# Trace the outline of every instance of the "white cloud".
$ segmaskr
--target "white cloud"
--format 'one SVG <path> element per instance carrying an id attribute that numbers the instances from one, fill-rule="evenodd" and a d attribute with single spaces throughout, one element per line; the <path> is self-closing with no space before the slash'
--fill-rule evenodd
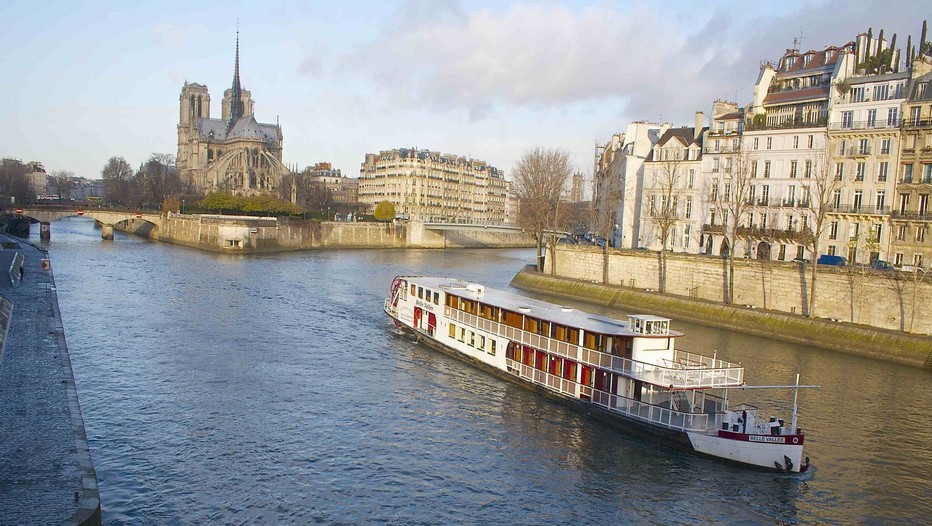
<path id="1" fill-rule="evenodd" d="M 601 101 L 625 105 L 623 112 L 631 117 L 682 121 L 720 97 L 745 103 L 750 97 L 760 61 L 779 57 L 801 30 L 812 36 L 803 45 L 816 48 L 831 44 L 841 45 L 872 24 L 876 28 L 888 22 L 888 33 L 914 29 L 901 26 L 911 8 L 920 13 L 919 4 L 902 4 L 902 10 L 878 9 L 880 2 L 854 6 L 841 1 L 810 3 L 788 7 L 781 16 L 762 16 L 752 5 L 684 6 L 639 2 L 575 8 L 554 4 L 520 3 L 501 8 L 467 11 L 447 2 L 411 2 L 388 20 L 369 46 L 353 51 L 343 62 L 347 71 L 368 78 L 398 106 L 465 111 L 476 120 L 512 107 L 539 107 Z"/>

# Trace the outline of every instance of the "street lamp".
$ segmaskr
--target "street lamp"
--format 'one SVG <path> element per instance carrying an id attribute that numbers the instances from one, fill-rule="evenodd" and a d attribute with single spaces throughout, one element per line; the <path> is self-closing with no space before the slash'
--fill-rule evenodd
<path id="1" fill-rule="evenodd" d="M 182 197 L 181 202 L 180 212 L 183 216 L 184 212 L 184 200 Z"/>

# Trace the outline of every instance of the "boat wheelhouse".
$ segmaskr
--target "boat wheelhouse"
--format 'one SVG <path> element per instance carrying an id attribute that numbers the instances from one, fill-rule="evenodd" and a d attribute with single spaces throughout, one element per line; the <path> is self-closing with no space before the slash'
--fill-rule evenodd
<path id="1" fill-rule="evenodd" d="M 792 422 L 762 417 L 756 407 L 744 404 L 734 408 L 728 407 L 727 394 L 730 389 L 746 389 L 743 366 L 675 348 L 675 340 L 683 334 L 670 329 L 670 319 L 649 315 L 629 315 L 625 321 L 594 314 L 455 279 L 435 277 L 400 276 L 395 278 L 383 308 L 400 328 L 418 335 L 421 341 L 507 379 L 557 397 L 603 417 L 611 418 L 634 430 L 661 438 L 695 452 L 764 469 L 797 472 L 809 467 L 802 460 L 803 433 L 796 428 L 795 407 Z"/>

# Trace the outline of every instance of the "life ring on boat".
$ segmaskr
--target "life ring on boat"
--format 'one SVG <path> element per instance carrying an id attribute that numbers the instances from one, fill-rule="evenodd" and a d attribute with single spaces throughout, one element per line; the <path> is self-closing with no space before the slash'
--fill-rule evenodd
<path id="1" fill-rule="evenodd" d="M 798 437 L 794 437 L 792 440 L 794 444 L 798 444 L 799 441 Z"/>

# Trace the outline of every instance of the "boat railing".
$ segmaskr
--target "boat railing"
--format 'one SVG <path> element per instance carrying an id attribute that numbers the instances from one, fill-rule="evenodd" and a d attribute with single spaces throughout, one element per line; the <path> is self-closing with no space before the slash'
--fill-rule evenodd
<path id="1" fill-rule="evenodd" d="M 586 397 L 593 403 L 613 412 L 677 430 L 707 432 L 709 424 L 709 413 L 687 413 L 673 410 L 598 390 L 546 372 L 510 359 L 506 359 L 506 365 L 509 370 L 517 372 L 521 377 L 575 398 Z"/>
<path id="2" fill-rule="evenodd" d="M 643 362 L 590 349 L 537 334 L 445 306 L 445 313 L 448 319 L 494 334 L 503 336 L 513 341 L 585 364 L 609 370 L 628 377 L 655 385 L 676 389 L 710 388 L 741 385 L 743 381 L 743 366 L 704 356 L 678 350 L 674 351 L 674 359 L 664 364 L 654 364 Z"/>
<path id="3" fill-rule="evenodd" d="M 383 306 L 384 312 L 392 314 L 396 312 L 396 309 L 392 302 L 390 298 L 386 298 L 384 301 Z"/>

